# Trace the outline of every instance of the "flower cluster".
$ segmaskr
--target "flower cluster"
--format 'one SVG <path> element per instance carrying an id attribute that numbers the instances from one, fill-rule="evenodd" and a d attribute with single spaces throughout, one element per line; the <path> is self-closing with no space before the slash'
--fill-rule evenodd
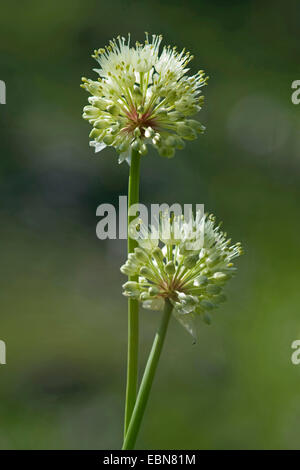
<path id="1" fill-rule="evenodd" d="M 92 95 L 89 99 L 89 105 L 84 107 L 83 118 L 89 121 L 93 128 L 90 134 L 91 141 L 90 145 L 95 147 L 96 152 L 101 150 L 107 146 L 113 146 L 119 154 L 119 162 L 129 159 L 133 148 L 144 156 L 147 152 L 147 145 L 151 143 L 155 147 L 161 156 L 169 158 L 174 156 L 175 150 L 184 148 L 184 140 L 194 140 L 199 133 L 203 133 L 205 128 L 197 121 L 190 118 L 201 109 L 204 98 L 201 94 L 201 87 L 206 84 L 207 78 L 202 70 L 192 76 L 187 75 L 188 70 L 187 65 L 193 57 L 184 50 L 178 53 L 175 47 L 165 46 L 159 55 L 159 48 L 162 37 L 153 34 L 151 42 L 146 32 L 146 39 L 144 43 L 136 43 L 134 48 L 130 44 L 130 35 L 127 40 L 123 37 L 114 38 L 105 49 L 95 50 L 93 57 L 98 61 L 100 68 L 94 70 L 100 75 L 97 81 L 84 78 L 82 86 Z"/>
<path id="2" fill-rule="evenodd" d="M 157 227 L 147 227 L 141 223 L 138 234 L 138 246 L 121 268 L 122 273 L 131 276 L 138 275 L 138 282 L 128 281 L 123 285 L 124 295 L 138 299 L 144 307 L 154 310 L 163 310 L 164 301 L 167 297 L 173 305 L 173 312 L 176 318 L 194 335 L 194 318 L 198 314 L 208 323 L 210 323 L 210 313 L 221 303 L 226 299 L 223 290 L 226 283 L 232 276 L 236 269 L 231 261 L 242 253 L 241 243 L 231 244 L 231 240 L 227 238 L 227 234 L 222 232 L 220 225 L 215 225 L 215 217 L 211 215 L 203 215 L 198 211 L 195 218 L 191 216 L 189 221 L 185 221 L 181 215 L 170 218 L 168 212 L 162 216 Z"/>

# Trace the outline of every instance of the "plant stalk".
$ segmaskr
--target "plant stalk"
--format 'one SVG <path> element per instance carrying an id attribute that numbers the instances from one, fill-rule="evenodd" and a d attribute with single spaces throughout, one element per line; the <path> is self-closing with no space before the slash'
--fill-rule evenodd
<path id="1" fill-rule="evenodd" d="M 136 400 L 138 380 L 138 360 L 139 326 L 139 306 L 137 300 L 128 298 L 128 347 L 127 370 L 127 378 L 126 395 L 124 429 L 124 436 L 126 436 L 127 431 Z M 129 209 L 133 204 L 137 204 L 139 200 L 140 159 L 140 154 L 136 151 L 132 150 L 130 170 L 129 174 L 128 193 L 128 230 L 130 222 L 136 217 L 129 215 Z M 138 243 L 135 240 L 129 237 L 129 232 L 128 235 L 128 254 L 133 252 Z M 137 276 L 129 276 L 129 281 L 138 281 Z"/>
<path id="2" fill-rule="evenodd" d="M 156 333 L 150 354 L 147 363 L 141 384 L 132 416 L 124 442 L 122 450 L 130 450 L 134 449 L 135 444 L 148 399 L 155 374 L 165 338 L 173 306 L 168 299 L 166 299 L 163 314 L 160 325 Z"/>

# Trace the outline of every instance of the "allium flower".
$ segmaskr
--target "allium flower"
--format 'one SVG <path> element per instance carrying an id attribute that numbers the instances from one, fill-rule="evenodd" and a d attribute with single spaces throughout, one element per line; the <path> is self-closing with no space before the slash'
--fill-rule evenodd
<path id="1" fill-rule="evenodd" d="M 231 240 L 227 238 L 227 234 L 222 232 L 219 225 L 215 225 L 215 219 L 214 215 L 204 216 L 199 212 L 187 222 L 181 217 L 175 216 L 172 220 L 167 213 L 163 215 L 157 228 L 140 226 L 138 241 L 138 246 L 121 268 L 122 273 L 128 275 L 139 275 L 138 282 L 127 282 L 123 285 L 124 295 L 138 299 L 144 307 L 154 310 L 162 310 L 166 297 L 170 300 L 174 308 L 173 312 L 175 316 L 187 329 L 191 334 L 195 335 L 194 319 L 199 314 L 205 322 L 210 323 L 210 313 L 222 303 L 226 298 L 223 292 L 224 286 L 236 270 L 231 260 L 242 254 L 241 243 L 231 244 Z"/>
<path id="2" fill-rule="evenodd" d="M 188 70 L 187 65 L 193 57 L 184 50 L 178 53 L 175 47 L 165 46 L 159 55 L 159 48 L 162 37 L 153 34 L 151 42 L 146 32 L 146 41 L 142 44 L 137 42 L 133 48 L 130 44 L 130 34 L 127 41 L 123 36 L 113 39 L 105 49 L 95 50 L 93 57 L 98 61 L 100 68 L 94 70 L 100 75 L 97 81 L 84 78 L 81 86 L 91 93 L 89 100 L 89 105 L 84 107 L 83 118 L 88 120 L 93 127 L 90 136 L 91 140 L 90 145 L 95 147 L 96 152 L 101 150 L 107 146 L 113 146 L 119 154 L 119 163 L 130 157 L 132 148 L 142 155 L 147 154 L 147 145 L 151 144 L 156 148 L 161 156 L 169 158 L 174 156 L 175 149 L 183 149 L 185 140 L 192 140 L 196 138 L 198 133 L 203 133 L 205 128 L 197 121 L 190 118 L 201 109 L 204 98 L 201 94 L 201 87 L 205 85 L 207 80 L 202 70 L 191 76 L 187 75 Z"/>

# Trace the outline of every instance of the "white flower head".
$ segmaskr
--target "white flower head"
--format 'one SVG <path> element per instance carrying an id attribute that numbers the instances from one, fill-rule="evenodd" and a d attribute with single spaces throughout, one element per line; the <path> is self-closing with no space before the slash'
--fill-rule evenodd
<path id="1" fill-rule="evenodd" d="M 190 118 L 201 109 L 204 98 L 201 94 L 201 88 L 207 83 L 207 78 L 202 70 L 191 76 L 187 75 L 188 70 L 187 65 L 193 57 L 184 50 L 179 53 L 175 47 L 165 46 L 159 55 L 160 44 L 162 40 L 161 36 L 153 35 L 151 40 L 146 32 L 146 38 L 143 44 L 137 42 L 134 47 L 130 45 L 130 34 L 127 39 L 120 37 L 111 41 L 105 48 L 94 51 L 93 57 L 98 61 L 100 68 L 94 70 L 100 75 L 97 81 L 84 78 L 82 86 L 92 95 L 89 99 L 89 105 L 84 107 L 83 118 L 89 121 L 93 128 L 90 134 L 91 141 L 90 145 L 94 146 L 96 152 L 108 146 L 114 147 L 120 155 L 119 162 L 130 159 L 132 148 L 144 156 L 147 152 L 147 146 L 150 144 L 156 148 L 161 156 L 169 158 L 174 156 L 175 150 L 184 148 L 184 140 L 194 140 L 199 133 L 203 133 L 205 128 L 197 121 Z"/>
<path id="2" fill-rule="evenodd" d="M 198 315 L 209 324 L 211 312 L 219 306 L 225 299 L 223 289 L 228 280 L 232 277 L 236 270 L 232 260 L 243 253 L 240 242 L 231 246 L 231 241 L 215 222 L 215 217 L 211 215 L 203 215 L 200 211 L 187 222 L 180 216 L 168 217 L 164 214 L 157 228 L 141 226 L 140 235 L 137 241 L 139 245 L 120 269 L 123 274 L 131 276 L 139 276 L 137 282 L 129 281 L 123 285 L 124 295 L 138 299 L 146 309 L 162 310 L 166 297 L 170 300 L 174 307 L 173 312 L 175 316 L 189 332 L 195 335 L 194 319 Z"/>

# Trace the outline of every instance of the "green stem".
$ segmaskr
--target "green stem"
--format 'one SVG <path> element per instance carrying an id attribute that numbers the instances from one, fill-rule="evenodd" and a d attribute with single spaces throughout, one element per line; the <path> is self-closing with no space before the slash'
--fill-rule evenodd
<path id="1" fill-rule="evenodd" d="M 138 350 L 139 334 L 138 301 L 134 299 L 128 299 L 128 348 L 127 371 L 127 380 L 126 395 L 125 412 L 124 435 L 125 437 L 130 421 L 136 399 L 138 379 Z M 132 150 L 130 170 L 129 174 L 128 193 L 128 210 L 133 204 L 137 204 L 139 200 L 139 186 L 140 164 L 140 156 L 138 152 Z M 133 252 L 137 244 L 135 240 L 128 236 L 128 254 Z M 128 212 L 128 228 L 130 223 L 135 217 L 133 216 L 129 216 L 129 209 Z M 138 281 L 137 276 L 130 276 L 129 281 Z"/>
<path id="2" fill-rule="evenodd" d="M 128 430 L 125 438 L 122 450 L 133 450 L 144 413 L 157 367 L 166 334 L 169 321 L 172 310 L 172 305 L 168 299 L 165 302 L 164 310 L 160 326 L 156 333 L 150 354 L 147 363 L 141 384 L 134 409 Z"/>

